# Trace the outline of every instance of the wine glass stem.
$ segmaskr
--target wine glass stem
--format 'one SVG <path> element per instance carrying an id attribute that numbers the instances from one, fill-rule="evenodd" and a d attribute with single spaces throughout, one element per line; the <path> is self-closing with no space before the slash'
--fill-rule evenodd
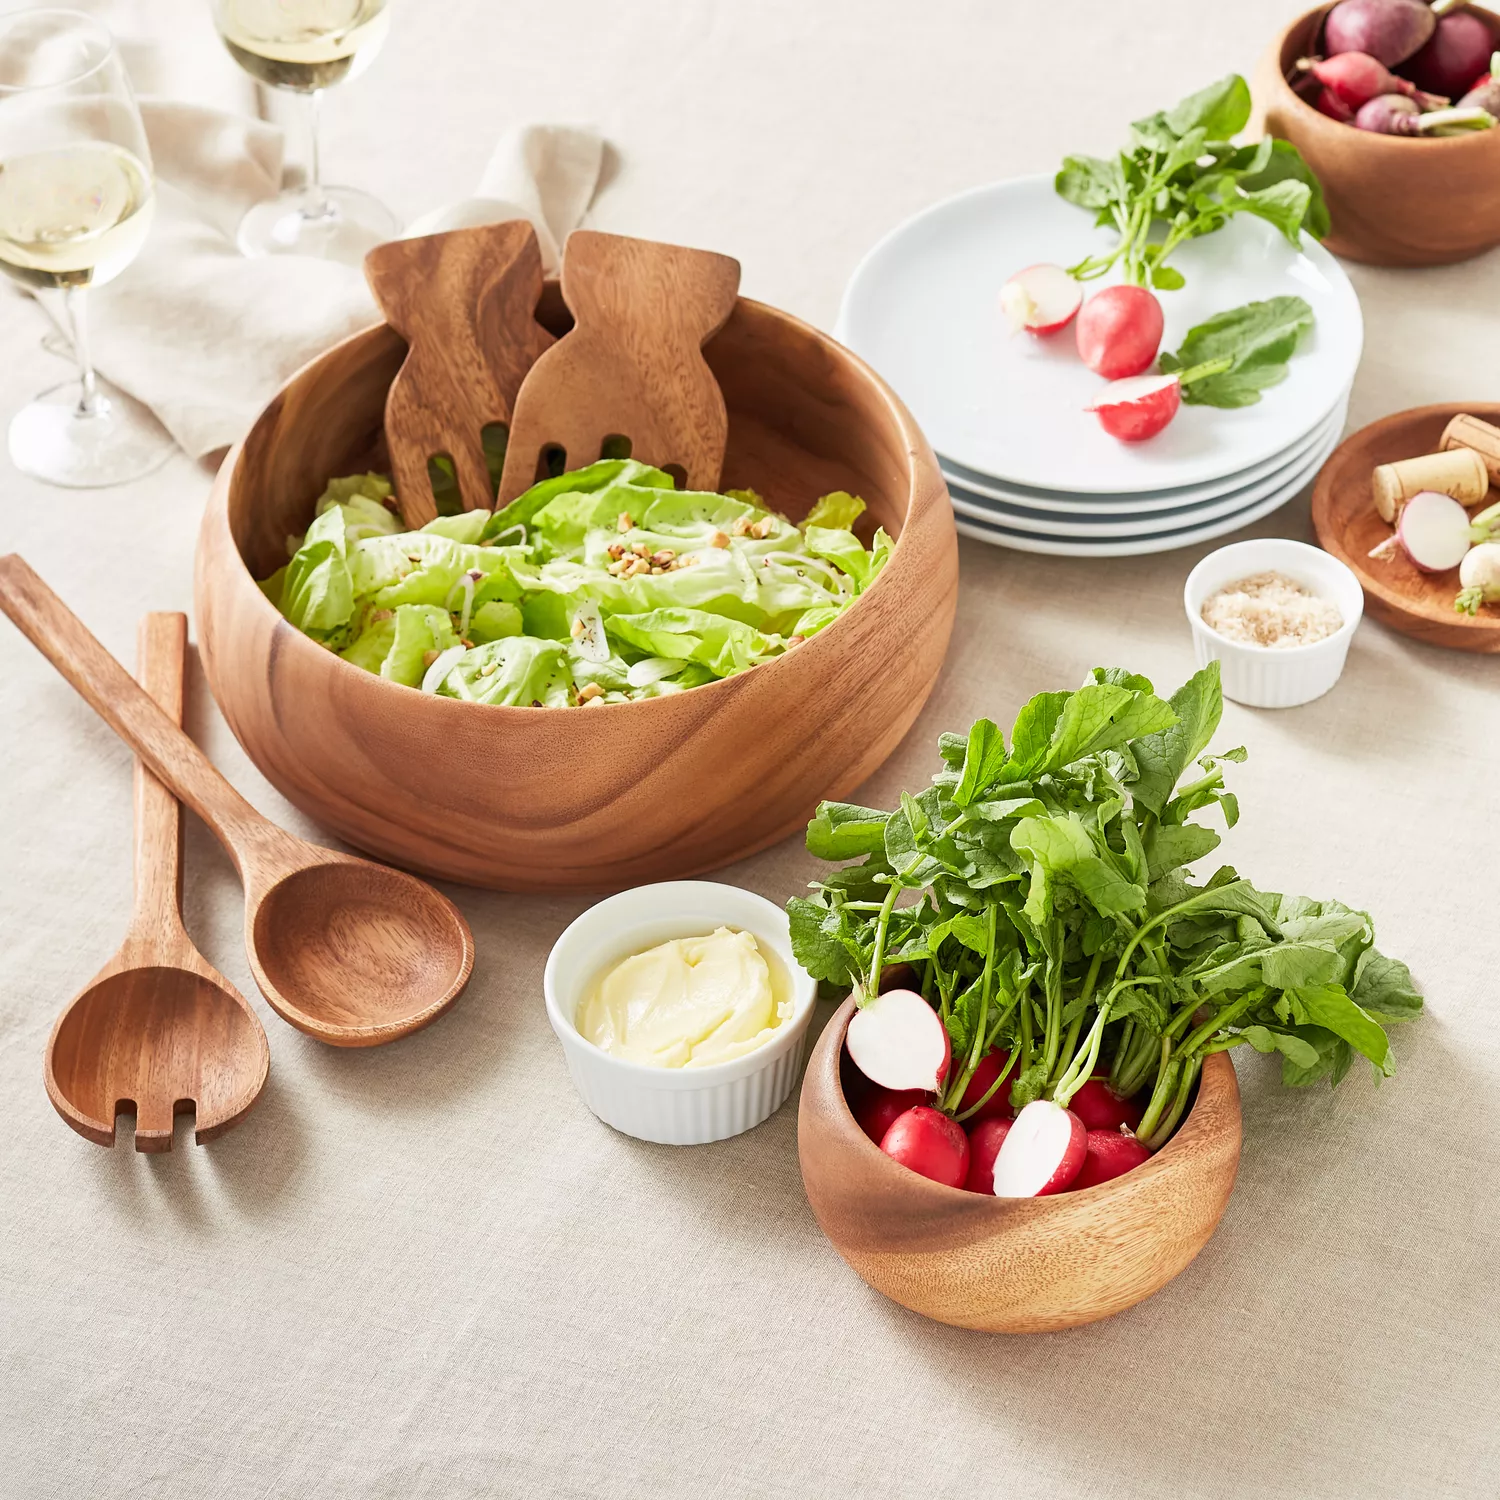
<path id="1" fill-rule="evenodd" d="M 88 342 L 85 296 L 86 288 L 82 286 L 64 286 L 61 292 L 63 308 L 80 375 L 81 393 L 76 415 L 90 417 L 98 414 L 100 406 L 95 372 Z"/>
<path id="2" fill-rule="evenodd" d="M 321 133 L 322 89 L 314 89 L 306 95 L 308 101 L 306 110 L 308 149 L 307 181 L 308 199 L 306 214 L 309 218 L 323 217 L 332 210 L 324 190 L 321 166 Z"/>

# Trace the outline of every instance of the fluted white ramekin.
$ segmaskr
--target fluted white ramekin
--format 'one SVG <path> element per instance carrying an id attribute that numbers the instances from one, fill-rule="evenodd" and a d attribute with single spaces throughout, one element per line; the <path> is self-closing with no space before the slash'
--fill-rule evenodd
<path id="1" fill-rule="evenodd" d="M 680 881 L 643 886 L 607 898 L 581 914 L 559 937 L 544 968 L 544 992 L 549 1020 L 562 1045 L 572 1080 L 590 1111 L 617 1130 L 642 1140 L 675 1145 L 703 1144 L 736 1135 L 763 1122 L 784 1103 L 796 1082 L 817 985 L 793 958 L 786 912 L 763 897 L 730 885 L 703 881 Z M 615 963 L 671 939 L 706 935 L 720 926 L 746 931 L 779 959 L 792 983 L 793 1015 L 766 1044 L 736 1059 L 697 1068 L 663 1068 L 627 1061 L 608 1054 L 584 1038 L 577 1028 L 576 1013 L 594 983 Z"/>
<path id="2" fill-rule="evenodd" d="M 1363 592 L 1357 577 L 1344 563 L 1320 549 L 1289 539 L 1262 537 L 1221 547 L 1202 559 L 1186 578 L 1184 602 L 1194 641 L 1196 659 L 1200 667 L 1215 659 L 1220 662 L 1223 696 L 1250 707 L 1283 708 L 1307 703 L 1330 691 L 1342 673 L 1350 641 L 1363 615 Z M 1200 616 L 1204 600 L 1227 585 L 1264 571 L 1277 571 L 1337 605 L 1344 624 L 1331 636 L 1305 646 L 1268 648 L 1231 641 L 1211 629 Z"/>

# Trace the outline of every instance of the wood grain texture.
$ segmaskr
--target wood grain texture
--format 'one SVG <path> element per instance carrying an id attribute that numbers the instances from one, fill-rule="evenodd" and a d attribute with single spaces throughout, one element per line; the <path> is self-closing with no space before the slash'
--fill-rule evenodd
<path id="1" fill-rule="evenodd" d="M 1319 544 L 1354 570 L 1363 588 L 1367 613 L 1395 630 L 1434 645 L 1473 652 L 1500 652 L 1500 607 L 1484 604 L 1472 618 L 1454 610 L 1453 602 L 1460 586 L 1456 569 L 1440 576 L 1421 572 L 1401 553 L 1386 562 L 1368 557 L 1370 550 L 1390 537 L 1393 529 L 1375 512 L 1370 479 L 1375 466 L 1437 450 L 1447 423 L 1457 414 L 1468 413 L 1490 423 L 1500 421 L 1500 403 L 1434 404 L 1393 414 L 1352 434 L 1334 453 L 1319 473 L 1312 496 L 1312 520 Z M 1499 498 L 1491 487 L 1488 500 Z"/>
<path id="2" fill-rule="evenodd" d="M 385 319 L 408 343 L 406 358 L 387 395 L 385 422 L 391 468 L 404 520 L 414 530 L 438 515 L 428 471 L 428 458 L 445 453 L 452 458 L 464 508 L 491 508 L 495 498 L 481 442 L 481 429 L 489 423 L 511 424 L 518 391 L 527 372 L 555 340 L 535 319 L 544 281 L 536 231 L 524 220 L 386 242 L 365 256 L 365 275 Z"/>
<path id="3" fill-rule="evenodd" d="M 1337 255 L 1372 265 L 1427 266 L 1467 260 L 1500 243 L 1500 129 L 1443 138 L 1394 137 L 1363 131 L 1327 117 L 1297 96 L 1285 79 L 1300 58 L 1317 53 L 1323 19 L 1330 7 L 1325 5 L 1296 19 L 1266 54 L 1256 72 L 1253 87 L 1257 110 L 1252 129 L 1261 122 L 1272 135 L 1295 144 L 1322 184 L 1333 225 L 1324 245 Z M 1500 16 L 1472 4 L 1463 9 L 1486 19 L 1500 44 Z"/>
<path id="4" fill-rule="evenodd" d="M 135 1149 L 146 1153 L 172 1149 L 174 1113 L 195 1111 L 195 1140 L 201 1145 L 239 1122 L 256 1102 L 268 1076 L 269 1052 L 264 1030 L 245 998 L 195 949 L 181 921 L 182 847 L 180 808 L 174 796 L 138 761 L 135 770 L 135 901 L 131 922 L 122 948 L 58 1017 L 47 1045 L 43 1072 L 48 1095 L 60 1115 L 77 1133 L 101 1145 L 114 1145 L 117 1114 L 124 1105 L 135 1112 Z M 150 614 L 141 621 L 138 676 L 146 691 L 176 725 L 182 720 L 187 621 L 182 614 Z"/>
<path id="5" fill-rule="evenodd" d="M 953 620 L 958 559 L 951 509 L 934 457 L 908 413 L 869 368 L 831 339 L 788 315 L 743 299 L 705 352 L 730 413 L 723 482 L 755 489 L 795 518 L 821 494 L 844 487 L 867 499 L 869 526 L 882 525 L 899 541 L 873 588 L 839 620 L 787 657 L 683 694 L 587 710 L 498 707 L 422 695 L 346 664 L 287 624 L 254 584 L 285 561 L 285 535 L 304 529 L 326 479 L 370 460 L 401 342 L 384 326 L 353 336 L 294 377 L 223 464 L 204 518 L 196 564 L 196 615 L 205 668 L 218 703 L 249 757 L 291 802 L 354 845 L 413 869 L 479 885 L 518 890 L 606 890 L 720 868 L 803 827 L 820 798 L 844 796 L 877 769 L 916 718 L 939 672 Z M 556 295 L 542 304 L 555 333 L 567 326 Z"/>
<path id="6" fill-rule="evenodd" d="M 463 990 L 473 966 L 473 940 L 466 922 L 445 896 L 409 875 L 297 839 L 266 820 L 218 773 L 193 741 L 169 718 L 18 556 L 0 557 L 0 607 L 168 788 L 202 817 L 229 852 L 246 888 L 245 939 L 250 968 L 268 1003 L 289 1023 L 334 1046 L 371 1046 L 397 1039 L 435 1020 Z"/>
<path id="7" fill-rule="evenodd" d="M 898 1165 L 869 1140 L 848 1109 L 840 1083 L 840 1054 L 854 1003 L 850 998 L 824 1029 L 809 1061 L 799 1104 L 798 1149 L 804 1184 L 815 1217 L 837 1251 L 871 1287 L 918 1313 L 955 1326 L 994 1332 L 1029 1333 L 1063 1329 L 1113 1316 L 1156 1292 L 1189 1263 L 1211 1236 L 1227 1204 L 1237 1173 L 1242 1131 L 1237 1079 L 1227 1055 L 1216 1054 L 1205 1061 L 1196 1101 L 1174 1136 L 1148 1163 L 1100 1187 L 1038 1199 L 1005 1200 L 945 1187 Z"/>
<path id="8" fill-rule="evenodd" d="M 739 262 L 720 254 L 580 229 L 569 236 L 564 249 L 560 286 L 576 326 L 536 363 L 519 392 L 500 490 L 500 503 L 508 503 L 536 481 L 545 449 L 562 448 L 570 469 L 598 460 L 608 438 L 629 439 L 631 456 L 658 467 L 679 466 L 690 490 L 717 490 L 726 448 L 726 405 L 701 350 L 722 327 L 735 306 L 740 273 Z"/>

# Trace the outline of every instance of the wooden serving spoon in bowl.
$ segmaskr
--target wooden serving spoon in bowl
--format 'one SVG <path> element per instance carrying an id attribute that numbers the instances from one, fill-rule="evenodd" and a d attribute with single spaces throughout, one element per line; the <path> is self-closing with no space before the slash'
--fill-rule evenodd
<path id="1" fill-rule="evenodd" d="M 0 607 L 168 788 L 203 818 L 231 855 L 246 889 L 245 940 L 251 970 L 268 1003 L 288 1022 L 324 1042 L 349 1047 L 378 1045 L 399 1038 L 431 1022 L 458 997 L 471 975 L 474 953 L 472 932 L 449 900 L 415 876 L 299 840 L 265 819 L 224 779 L 194 742 L 166 715 L 19 556 L 0 556 Z"/>
<path id="2" fill-rule="evenodd" d="M 46 1090 L 59 1114 L 78 1133 L 103 1146 L 114 1145 L 116 1116 L 123 1103 L 135 1106 L 135 1150 L 160 1153 L 172 1149 L 174 1114 L 190 1105 L 195 1109 L 195 1139 L 200 1145 L 236 1124 L 256 1101 L 268 1077 L 269 1053 L 265 1032 L 245 998 L 194 948 L 181 920 L 181 816 L 176 798 L 138 761 L 135 771 L 135 905 L 129 929 L 119 952 L 59 1016 L 47 1045 L 45 1065 Z M 138 675 L 146 691 L 177 724 L 182 713 L 186 618 L 183 614 L 149 614 L 140 622 Z"/>

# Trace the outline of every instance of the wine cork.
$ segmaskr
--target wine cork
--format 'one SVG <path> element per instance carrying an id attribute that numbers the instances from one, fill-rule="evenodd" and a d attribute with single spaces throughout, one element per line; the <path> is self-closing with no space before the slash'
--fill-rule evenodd
<path id="1" fill-rule="evenodd" d="M 1376 508 L 1383 519 L 1393 523 L 1406 501 L 1419 492 L 1432 491 L 1450 496 L 1466 506 L 1472 505 L 1485 498 L 1490 482 L 1490 473 L 1482 455 L 1466 446 L 1376 467 L 1372 476 L 1372 486 Z"/>
<path id="2" fill-rule="evenodd" d="M 1467 414 L 1454 416 L 1445 429 L 1439 446 L 1444 450 L 1467 448 L 1477 452 L 1484 461 L 1492 483 L 1500 486 L 1500 428 Z"/>

